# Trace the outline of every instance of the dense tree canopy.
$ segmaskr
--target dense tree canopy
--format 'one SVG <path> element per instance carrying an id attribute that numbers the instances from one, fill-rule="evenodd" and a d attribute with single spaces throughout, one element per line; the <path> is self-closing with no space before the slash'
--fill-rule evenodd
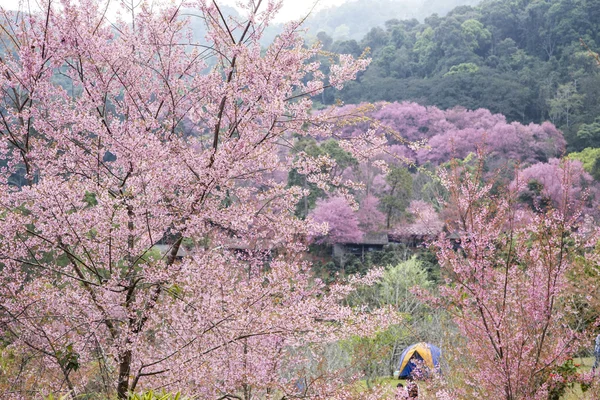
<path id="1" fill-rule="evenodd" d="M 341 243 L 359 243 L 362 239 L 363 233 L 359 227 L 359 220 L 348 202 L 344 197 L 339 196 L 318 201 L 314 210 L 310 215 L 310 219 L 318 223 L 327 223 L 327 235 L 317 239 L 317 243 L 326 243 L 330 244 Z"/>
<path id="2" fill-rule="evenodd" d="M 578 332 L 574 325 L 565 323 L 565 315 L 572 313 L 569 304 L 571 287 L 568 279 L 576 264 L 575 251 L 583 249 L 589 236 L 582 227 L 577 203 L 565 201 L 555 209 L 533 211 L 515 207 L 519 186 L 505 187 L 496 194 L 492 192 L 493 185 L 481 185 L 482 163 L 478 162 L 474 170 L 455 168 L 443 176 L 445 185 L 451 194 L 449 202 L 456 211 L 456 217 L 450 224 L 455 236 L 461 239 L 459 249 L 443 234 L 435 244 L 443 274 L 448 277 L 445 285 L 441 285 L 438 301 L 449 311 L 460 332 L 466 351 L 453 353 L 449 357 L 458 360 L 464 357 L 470 362 L 456 362 L 454 367 L 471 378 L 455 390 L 454 398 L 488 398 L 509 400 L 560 398 L 551 393 L 560 385 L 562 376 L 552 376 L 577 348 Z M 555 184 L 559 191 L 564 180 Z"/>
<path id="3" fill-rule="evenodd" d="M 345 89 L 341 97 L 347 103 L 408 100 L 445 109 L 460 106 L 472 109 L 484 108 L 505 115 L 509 121 L 540 123 L 549 118 L 564 128 L 570 150 L 580 150 L 584 147 L 600 147 L 598 139 L 588 135 L 578 136 L 581 125 L 593 123 L 600 110 L 600 102 L 596 95 L 600 87 L 600 75 L 586 49 L 580 43 L 581 38 L 592 50 L 600 46 L 600 10 L 593 1 L 579 0 L 487 0 L 476 6 L 459 6 L 443 17 L 432 15 L 420 23 L 415 20 L 402 20 L 402 16 L 391 13 L 384 27 L 375 27 L 359 41 L 329 41 L 332 52 L 353 47 L 356 55 L 368 46 L 375 61 L 357 81 Z M 324 96 L 325 102 L 333 102 L 336 98 L 331 91 Z"/>
<path id="4" fill-rule="evenodd" d="M 524 125 L 518 122 L 509 123 L 504 115 L 492 113 L 485 109 L 470 110 L 458 107 L 445 111 L 433 106 L 428 107 L 409 102 L 380 103 L 368 107 L 364 104 L 356 106 L 349 105 L 340 109 L 339 113 L 350 114 L 367 111 L 366 115 L 371 118 L 370 122 L 362 122 L 341 127 L 338 134 L 342 137 L 359 137 L 372 129 L 382 130 L 387 133 L 388 140 L 387 147 L 379 152 L 388 154 L 388 159 L 394 160 L 405 159 L 421 165 L 428 163 L 439 165 L 453 158 L 464 158 L 470 153 L 476 152 L 478 147 L 484 147 L 489 159 L 514 160 L 528 164 L 561 156 L 565 150 L 565 140 L 561 132 L 552 124 L 548 122 Z M 424 140 L 427 146 L 419 146 Z"/>
<path id="5" fill-rule="evenodd" d="M 198 398 L 278 398 L 298 395 L 298 375 L 308 383 L 301 396 L 321 398 L 349 398 L 344 382 L 352 382 L 352 376 L 322 379 L 330 370 L 303 368 L 303 351 L 356 334 L 368 334 L 392 321 L 392 314 L 355 309 L 341 303 L 358 283 L 373 283 L 377 273 L 329 288 L 313 277 L 301 255 L 307 250 L 307 239 L 324 228 L 295 216 L 295 205 L 306 191 L 302 185 L 285 185 L 280 177 L 292 169 L 325 191 L 336 176 L 319 173 L 332 163 L 307 149 L 287 158 L 286 153 L 293 133 L 318 139 L 331 135 L 330 112 L 314 115 L 309 94 L 318 94 L 327 84 L 340 88 L 369 62 L 342 55 L 332 62 L 326 83 L 316 58 L 320 48 L 306 46 L 293 23 L 266 49 L 261 48 L 259 37 L 279 6 L 277 1 L 247 3 L 239 19 L 226 19 L 215 1 L 197 1 L 194 12 L 206 25 L 208 48 L 194 41 L 177 5 L 154 9 L 143 4 L 130 10 L 133 20 L 108 23 L 103 2 L 65 0 L 58 5 L 51 1 L 42 2 L 43 12 L 31 14 L 1 13 L 12 28 L 3 30 L 4 57 L 0 60 L 0 258 L 0 333 L 2 341 L 3 371 L 0 377 L 0 398 L 42 398 L 52 393 L 69 397 L 128 398 L 132 392 L 155 387 L 181 391 Z M 324 144 L 332 154 L 341 154 L 335 144 Z"/>

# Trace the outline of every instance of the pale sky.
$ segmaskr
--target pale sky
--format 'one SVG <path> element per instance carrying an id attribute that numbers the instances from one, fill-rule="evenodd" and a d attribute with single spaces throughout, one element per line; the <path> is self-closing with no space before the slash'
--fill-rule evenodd
<path id="1" fill-rule="evenodd" d="M 277 18 L 277 22 L 281 22 L 300 18 L 304 16 L 308 13 L 315 3 L 315 1 L 318 1 L 316 9 L 320 9 L 335 5 L 343 4 L 347 0 L 284 0 L 284 5 Z M 17 10 L 19 7 L 19 3 L 29 4 L 33 7 L 37 2 L 37 0 L 0 0 L 0 6 L 8 9 Z M 237 0 L 218 0 L 220 3 L 234 5 Z M 112 1 L 116 3 L 117 0 Z"/>
<path id="2" fill-rule="evenodd" d="M 342 4 L 348 0 L 283 0 L 284 6 L 276 18 L 277 22 L 282 22 L 302 18 L 310 11 L 313 6 L 317 3 L 315 10 L 316 10 Z M 221 3 L 233 5 L 240 0 L 220 0 Z"/>

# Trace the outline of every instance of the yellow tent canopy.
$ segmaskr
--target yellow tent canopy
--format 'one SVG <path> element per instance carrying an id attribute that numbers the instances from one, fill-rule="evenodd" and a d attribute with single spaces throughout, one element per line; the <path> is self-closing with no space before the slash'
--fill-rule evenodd
<path id="1" fill-rule="evenodd" d="M 422 360 L 425 365 L 431 370 L 439 368 L 439 360 L 441 356 L 441 350 L 437 347 L 424 342 L 420 342 L 407 347 L 403 352 L 400 358 L 398 372 L 399 378 L 407 378 L 412 377 L 412 374 L 418 365 L 413 361 L 418 360 Z"/>

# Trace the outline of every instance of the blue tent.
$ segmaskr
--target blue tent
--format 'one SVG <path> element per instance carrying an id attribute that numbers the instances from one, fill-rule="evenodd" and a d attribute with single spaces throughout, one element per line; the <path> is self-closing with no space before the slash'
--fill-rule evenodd
<path id="1" fill-rule="evenodd" d="M 420 343 L 414 344 L 406 348 L 402 353 L 399 363 L 398 370 L 394 375 L 398 375 L 398 377 L 404 379 L 413 378 L 413 372 L 421 362 L 431 370 L 438 370 L 440 365 L 441 351 L 439 347 L 426 343 L 422 342 Z"/>

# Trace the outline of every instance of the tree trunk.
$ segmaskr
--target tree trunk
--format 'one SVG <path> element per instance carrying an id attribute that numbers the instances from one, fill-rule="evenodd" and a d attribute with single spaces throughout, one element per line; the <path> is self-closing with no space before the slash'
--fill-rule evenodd
<path id="1" fill-rule="evenodd" d="M 120 399 L 127 399 L 129 390 L 129 379 L 131 366 L 132 354 L 131 350 L 127 349 L 124 353 L 119 366 L 119 373 L 117 391 L 117 397 Z"/>

